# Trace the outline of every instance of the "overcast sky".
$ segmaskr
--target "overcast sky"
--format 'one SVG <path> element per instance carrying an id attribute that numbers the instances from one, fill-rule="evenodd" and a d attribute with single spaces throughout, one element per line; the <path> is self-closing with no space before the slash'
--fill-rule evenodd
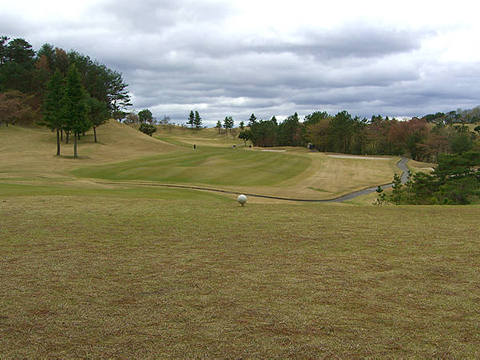
<path id="1" fill-rule="evenodd" d="M 303 116 L 316 110 L 325 110 L 333 114 L 344 109 L 353 114 L 369 117 L 373 114 L 396 116 L 410 116 L 462 108 L 471 108 L 480 104 L 480 34 L 479 5 L 474 1 L 407 1 L 343 1 L 291 1 L 233 0 L 229 1 L 185 0 L 22 1 L 0 0 L 0 34 L 25 38 L 37 49 L 46 42 L 66 50 L 75 49 L 122 73 L 129 86 L 136 111 L 149 108 L 158 119 L 168 114 L 175 122 L 184 122 L 191 109 L 198 110 L 203 119 L 211 126 L 228 115 L 233 116 L 237 124 L 254 112 L 258 118 L 269 118 L 274 115 L 281 119 L 296 112 Z"/>

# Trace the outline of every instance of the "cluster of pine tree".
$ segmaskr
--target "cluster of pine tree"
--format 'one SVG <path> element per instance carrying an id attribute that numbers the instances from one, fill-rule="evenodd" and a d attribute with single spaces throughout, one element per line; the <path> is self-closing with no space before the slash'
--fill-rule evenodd
<path id="1" fill-rule="evenodd" d="M 64 81 L 60 72 L 57 70 L 47 84 L 47 91 L 43 105 L 43 113 L 44 115 L 42 123 L 51 129 L 56 131 L 57 139 L 57 156 L 60 156 L 60 145 L 61 135 L 65 131 L 67 144 L 71 133 L 74 139 L 74 158 L 78 158 L 77 143 L 81 134 L 93 127 L 94 133 L 94 141 L 97 142 L 96 127 L 102 124 L 110 117 L 110 113 L 106 103 L 100 101 L 88 95 L 83 87 L 81 83 L 80 76 L 74 63 L 70 68 Z"/>
<path id="2" fill-rule="evenodd" d="M 71 134 L 74 138 L 74 156 L 77 157 L 77 139 L 86 131 L 93 127 L 96 142 L 96 127 L 102 124 L 111 116 L 117 119 L 125 118 L 125 108 L 131 105 L 128 91 L 121 74 L 75 51 L 67 52 L 50 44 L 44 44 L 36 53 L 28 42 L 23 39 L 10 39 L 5 36 L 0 36 L 0 123 L 10 124 L 21 123 L 28 124 L 37 123 L 45 125 L 57 132 L 57 155 L 60 155 L 60 140 L 64 135 L 67 143 Z"/>
<path id="3" fill-rule="evenodd" d="M 195 111 L 191 110 L 188 118 L 187 123 L 191 128 L 200 129 L 202 126 L 202 119 L 198 111 Z"/>

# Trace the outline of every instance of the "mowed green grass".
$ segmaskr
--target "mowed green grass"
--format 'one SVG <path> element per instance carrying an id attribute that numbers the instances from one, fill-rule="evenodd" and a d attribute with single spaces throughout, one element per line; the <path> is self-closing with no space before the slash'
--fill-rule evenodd
<path id="1" fill-rule="evenodd" d="M 274 185 L 298 175 L 309 167 L 311 161 L 308 157 L 280 153 L 276 153 L 227 148 L 204 147 L 196 150 L 192 149 L 139 159 L 105 165 L 79 168 L 72 173 L 81 177 L 98 178 L 114 180 L 146 180 L 173 183 L 183 183 L 240 186 Z"/>
<path id="2" fill-rule="evenodd" d="M 296 359 L 339 358 L 412 358 L 471 359 L 480 357 L 480 272 L 480 207 L 393 206 L 389 207 L 301 204 L 249 204 L 242 208 L 231 198 L 202 193 L 199 198 L 189 191 L 160 188 L 158 198 L 145 199 L 144 188 L 125 193 L 104 189 L 85 194 L 30 186 L 30 193 L 14 184 L 0 189 L 0 354 L 2 359 L 66 358 L 166 359 L 223 358 Z"/>

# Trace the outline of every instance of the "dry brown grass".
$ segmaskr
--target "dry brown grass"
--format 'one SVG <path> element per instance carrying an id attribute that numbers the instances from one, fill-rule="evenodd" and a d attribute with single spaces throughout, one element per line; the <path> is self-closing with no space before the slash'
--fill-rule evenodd
<path id="1" fill-rule="evenodd" d="M 283 185 L 291 185 L 293 191 L 305 197 L 316 196 L 323 193 L 323 198 L 330 198 L 358 190 L 376 185 L 390 183 L 395 173 L 400 172 L 396 164 L 400 158 L 393 158 L 387 161 L 383 160 L 347 159 L 332 158 L 322 153 L 310 153 L 305 154 L 312 159 L 312 164 L 308 170 L 299 176 L 284 183 Z"/>
<path id="2" fill-rule="evenodd" d="M 42 177 L 65 176 L 67 171 L 80 166 L 100 164 L 136 158 L 175 150 L 176 146 L 149 137 L 130 127 L 112 120 L 97 129 L 99 143 L 95 144 L 93 140 L 93 135 L 90 131 L 79 143 L 79 160 L 73 159 L 73 144 L 62 144 L 62 157 L 56 157 L 56 135 L 44 128 L 28 128 L 16 126 L 4 127 L 0 125 L 0 177 L 6 174 L 10 177 L 30 177 L 35 176 Z"/>
<path id="3" fill-rule="evenodd" d="M 230 133 L 226 134 L 222 128 L 220 134 L 216 128 L 195 129 L 176 127 L 170 127 L 158 126 L 157 131 L 154 136 L 158 138 L 168 140 L 166 141 L 180 142 L 187 145 L 192 146 L 195 144 L 199 147 L 205 146 L 222 147 L 230 147 L 233 145 L 244 146 L 244 142 L 236 137 L 239 133 L 239 129 L 235 129 L 235 136 Z"/>
<path id="4" fill-rule="evenodd" d="M 260 186 L 250 187 L 235 187 L 236 190 L 247 192 L 304 199 L 330 199 L 351 192 L 374 186 L 392 182 L 394 174 L 400 172 L 396 164 L 400 158 L 393 158 L 389 161 L 381 160 L 347 159 L 331 158 L 326 153 L 310 152 L 296 148 L 290 148 L 286 147 L 286 154 L 290 153 L 309 158 L 311 160 L 310 165 L 307 170 L 298 175 L 275 186 L 264 187 Z"/>
<path id="5" fill-rule="evenodd" d="M 104 185 L 74 178 L 68 172 L 78 166 L 109 163 L 174 150 L 178 147 L 148 137 L 114 122 L 107 133 L 99 132 L 101 144 L 80 144 L 81 160 L 54 157 L 55 137 L 44 129 L 0 128 L 0 359 L 55 359 L 88 358 L 137 359 L 180 358 L 293 358 L 304 359 L 331 358 L 478 358 L 480 347 L 479 316 L 480 294 L 480 235 L 478 206 L 460 207 L 387 207 L 249 202 L 243 209 L 230 198 L 207 193 L 128 185 Z M 309 169 L 269 190 L 294 189 L 293 195 L 316 193 L 327 196 L 373 182 L 390 182 L 396 162 L 333 158 L 297 149 L 286 150 L 311 160 Z"/>
<path id="6" fill-rule="evenodd" d="M 422 172 L 429 173 L 435 168 L 436 164 L 432 163 L 422 162 L 411 160 L 410 159 L 407 165 L 411 172 Z"/>
<path id="7" fill-rule="evenodd" d="M 430 358 L 479 358 L 480 252 L 479 207 L 356 207 L 341 205 L 285 205 L 251 204 L 243 208 L 232 202 L 216 200 L 158 200 L 71 196 L 37 196 L 33 197 L 9 197 L 0 203 L 0 351 L 2 359 L 37 358 L 59 359 L 80 358 L 147 359 L 170 358 L 288 358 L 307 359 L 330 358 Z"/>

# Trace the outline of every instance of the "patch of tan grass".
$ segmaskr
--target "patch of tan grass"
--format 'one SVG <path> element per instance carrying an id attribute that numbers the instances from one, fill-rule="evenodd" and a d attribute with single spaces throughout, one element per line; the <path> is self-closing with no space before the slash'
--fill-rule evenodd
<path id="1" fill-rule="evenodd" d="M 195 144 L 199 147 L 205 146 L 222 147 L 231 147 L 233 144 L 241 147 L 245 146 L 243 140 L 233 137 L 230 133 L 226 134 L 222 131 L 220 134 L 216 128 L 210 128 L 194 130 L 194 129 L 175 127 L 168 128 L 159 126 L 154 136 L 155 136 L 161 139 L 171 139 L 192 146 Z"/>
<path id="2" fill-rule="evenodd" d="M 308 157 L 312 160 L 311 165 L 306 171 L 294 178 L 286 181 L 280 185 L 284 188 L 278 188 L 277 191 L 305 198 L 323 199 L 336 197 L 351 192 L 359 190 L 376 185 L 379 185 L 391 182 L 394 174 L 400 171 L 396 165 L 398 158 L 393 158 L 387 161 L 383 160 L 348 159 L 336 158 L 332 158 L 322 153 L 307 152 L 302 155 Z"/>
<path id="3" fill-rule="evenodd" d="M 411 172 L 421 172 L 428 173 L 432 172 L 436 165 L 436 164 L 433 163 L 421 162 L 413 160 L 409 160 L 408 164 L 407 165 Z"/>
<path id="4" fill-rule="evenodd" d="M 478 306 L 480 302 L 480 230 L 478 226 L 480 207 L 358 207 L 342 205 L 306 205 L 250 204 L 243 208 L 232 202 L 106 198 L 41 196 L 8 198 L 0 204 L 0 350 L 3 359 L 34 358 L 250 358 L 286 359 L 351 358 L 478 358 L 480 346 Z"/>
<path id="5" fill-rule="evenodd" d="M 16 176 L 41 177 L 48 178 L 64 176 L 67 171 L 80 166 L 100 164 L 119 161 L 157 154 L 175 150 L 175 146 L 150 137 L 126 125 L 112 120 L 96 129 L 99 143 L 94 144 L 93 133 L 89 132 L 79 142 L 79 160 L 73 159 L 73 144 L 61 144 L 61 158 L 56 157 L 56 135 L 45 128 L 28 128 L 16 126 L 0 127 L 0 174 L 5 173 Z"/>

